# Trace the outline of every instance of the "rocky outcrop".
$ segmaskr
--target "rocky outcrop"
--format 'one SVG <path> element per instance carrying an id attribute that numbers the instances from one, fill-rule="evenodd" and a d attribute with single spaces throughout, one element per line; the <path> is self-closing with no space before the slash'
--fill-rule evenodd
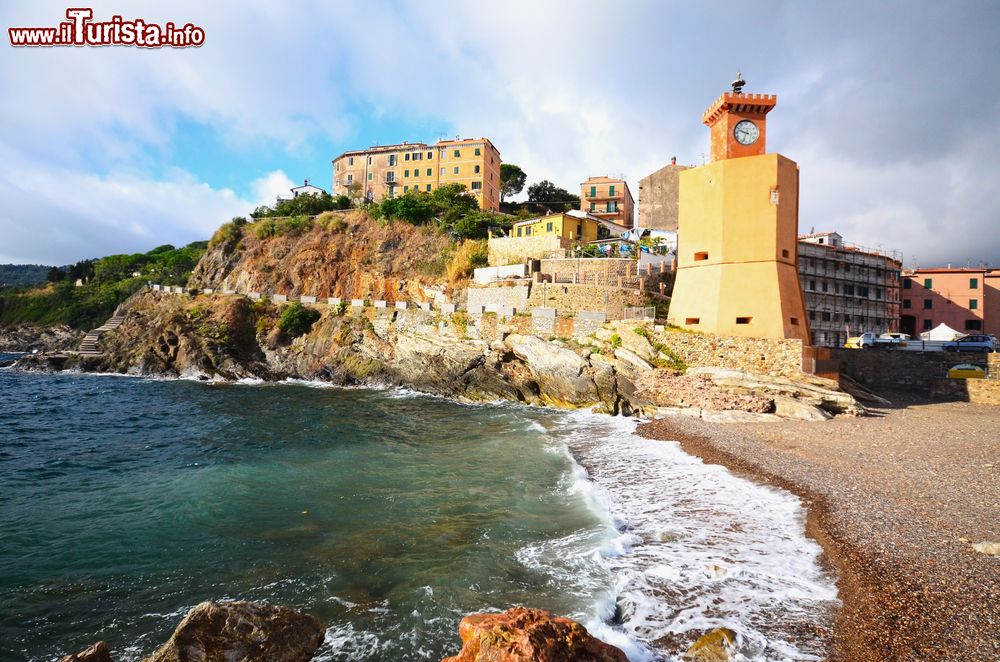
<path id="1" fill-rule="evenodd" d="M 726 662 L 733 659 L 736 648 L 736 633 L 727 628 L 716 628 L 699 637 L 688 649 L 685 654 L 685 659 L 701 662 Z"/>
<path id="2" fill-rule="evenodd" d="M 81 652 L 74 654 L 65 656 L 59 659 L 58 662 L 112 662 L 109 649 L 105 642 L 99 641 Z"/>
<path id="3" fill-rule="evenodd" d="M 762 395 L 774 398 L 778 401 L 784 401 L 782 405 L 794 418 L 805 418 L 823 414 L 808 413 L 807 406 L 832 414 L 860 415 L 864 413 L 864 409 L 853 396 L 839 389 L 837 383 L 831 380 L 802 374 L 795 379 L 786 377 L 762 375 L 734 369 L 706 367 L 690 368 L 687 375 L 707 377 L 717 387 L 737 393 Z"/>
<path id="4" fill-rule="evenodd" d="M 601 399 L 594 379 L 587 370 L 591 366 L 587 359 L 573 351 L 545 341 L 536 336 L 512 334 L 505 339 L 506 345 L 514 355 L 524 363 L 538 384 L 540 398 L 543 403 L 566 407 L 576 407 L 597 404 Z"/>
<path id="5" fill-rule="evenodd" d="M 325 631 L 322 623 L 314 617 L 285 607 L 253 602 L 204 602 L 192 609 L 178 626 L 169 640 L 144 662 L 215 662 L 225 660 L 237 660 L 241 662 L 308 662 L 323 641 Z"/>
<path id="6" fill-rule="evenodd" d="M 463 618 L 458 629 L 464 646 L 458 655 L 446 658 L 441 662 L 627 662 L 627 658 L 621 650 L 594 638 L 581 624 L 569 619 L 555 616 L 545 611 L 523 608 L 515 608 L 499 614 L 475 614 Z"/>
<path id="7" fill-rule="evenodd" d="M 74 348 L 80 341 L 84 334 L 66 325 L 43 327 L 27 324 L 21 324 L 0 329 L 0 352 L 55 352 Z"/>

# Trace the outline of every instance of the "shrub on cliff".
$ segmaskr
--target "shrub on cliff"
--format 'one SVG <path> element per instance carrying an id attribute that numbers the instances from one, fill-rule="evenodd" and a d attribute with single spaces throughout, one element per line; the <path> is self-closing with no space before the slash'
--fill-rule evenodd
<path id="1" fill-rule="evenodd" d="M 454 282 L 468 278 L 472 275 L 474 268 L 488 265 L 488 248 L 486 240 L 466 240 L 455 249 L 448 264 L 446 273 L 450 282 Z"/>
<path id="2" fill-rule="evenodd" d="M 234 217 L 231 222 L 226 223 L 219 227 L 208 242 L 208 247 L 213 248 L 221 244 L 234 245 L 242 236 L 242 232 L 241 228 L 246 225 L 246 219 L 242 217 Z"/>
<path id="3" fill-rule="evenodd" d="M 307 232 L 312 229 L 314 222 L 312 218 L 308 216 L 295 216 L 287 218 L 269 218 L 259 221 L 255 225 L 255 231 L 258 238 L 263 239 L 280 236 L 299 236 Z"/>
<path id="4" fill-rule="evenodd" d="M 345 195 L 333 196 L 325 192 L 319 195 L 300 195 L 293 198 L 277 202 L 273 207 L 267 206 L 259 206 L 251 215 L 254 219 L 297 216 L 301 215 L 314 216 L 326 211 L 351 208 L 350 198 Z"/>
<path id="5" fill-rule="evenodd" d="M 279 322 L 279 327 L 282 333 L 288 338 L 296 338 L 309 332 L 315 322 L 320 318 L 320 314 L 317 310 L 303 306 L 300 302 L 295 302 L 285 307 L 281 314 Z"/>

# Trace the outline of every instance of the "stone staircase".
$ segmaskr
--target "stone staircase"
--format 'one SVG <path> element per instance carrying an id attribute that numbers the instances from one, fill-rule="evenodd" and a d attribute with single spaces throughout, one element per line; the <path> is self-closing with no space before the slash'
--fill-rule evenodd
<path id="1" fill-rule="evenodd" d="M 97 344 L 102 333 L 116 329 L 123 323 L 125 316 L 120 314 L 116 314 L 101 326 L 94 329 L 87 333 L 81 342 L 77 352 L 80 356 L 101 356 L 102 352 L 98 348 Z"/>

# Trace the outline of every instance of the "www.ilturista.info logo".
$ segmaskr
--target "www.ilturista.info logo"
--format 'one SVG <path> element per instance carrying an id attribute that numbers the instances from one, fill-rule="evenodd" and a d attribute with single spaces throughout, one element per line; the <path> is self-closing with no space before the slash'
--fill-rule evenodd
<path id="1" fill-rule="evenodd" d="M 175 47 L 180 48 L 201 46 L 205 40 L 205 30 L 188 22 L 181 28 L 171 21 L 162 25 L 148 22 L 142 19 L 125 20 L 119 15 L 113 15 L 109 21 L 92 21 L 94 11 L 90 8 L 68 8 L 65 15 L 68 20 L 55 27 L 9 27 L 8 32 L 11 45 L 17 47 L 84 46 L 132 46 L 148 48 Z"/>

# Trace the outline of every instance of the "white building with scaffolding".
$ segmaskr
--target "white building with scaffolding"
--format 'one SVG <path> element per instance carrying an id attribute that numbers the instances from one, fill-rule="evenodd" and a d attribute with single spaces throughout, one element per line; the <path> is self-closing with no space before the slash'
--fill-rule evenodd
<path id="1" fill-rule="evenodd" d="M 900 321 L 900 290 L 901 252 L 872 249 L 844 242 L 842 236 L 835 232 L 815 232 L 798 236 L 798 270 L 802 286 L 813 345 L 831 347 L 843 346 L 849 336 L 855 336 L 865 332 L 883 333 L 898 332 Z"/>

